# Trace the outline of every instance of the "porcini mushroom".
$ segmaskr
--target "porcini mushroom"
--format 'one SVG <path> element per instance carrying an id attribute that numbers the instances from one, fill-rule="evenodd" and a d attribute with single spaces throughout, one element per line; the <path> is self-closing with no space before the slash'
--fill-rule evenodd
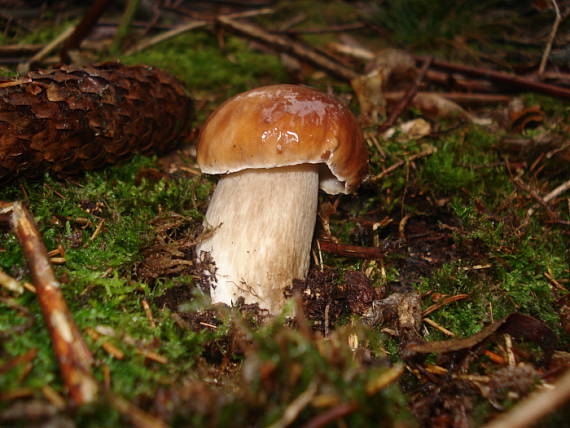
<path id="1" fill-rule="evenodd" d="M 318 188 L 332 194 L 349 193 L 359 185 L 367 171 L 367 153 L 360 128 L 351 112 L 339 102 L 315 90 L 300 86 L 283 84 L 257 88 L 238 95 L 226 101 L 209 117 L 202 129 L 197 150 L 198 163 L 203 173 L 222 175 L 212 196 L 205 218 L 205 225 L 211 229 L 211 234 L 197 246 L 197 256 L 203 260 L 204 253 L 209 253 L 216 267 L 210 272 L 212 280 L 210 291 L 212 302 L 234 303 L 242 296 L 246 303 L 254 303 L 274 314 L 281 310 L 284 302 L 283 290 L 295 279 L 304 279 L 309 269 L 311 243 L 317 214 Z"/>

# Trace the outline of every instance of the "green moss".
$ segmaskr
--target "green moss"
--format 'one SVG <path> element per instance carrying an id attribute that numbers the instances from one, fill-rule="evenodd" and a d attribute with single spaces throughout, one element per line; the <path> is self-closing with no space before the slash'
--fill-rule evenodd
<path id="1" fill-rule="evenodd" d="M 199 31 L 194 31 L 176 37 L 133 55 L 120 57 L 121 61 L 127 64 L 143 64 L 152 65 L 172 73 L 185 83 L 194 97 L 214 101 L 218 104 L 227 97 L 265 83 L 288 82 L 288 76 L 283 68 L 277 55 L 260 53 L 250 49 L 246 41 L 230 36 L 226 37 L 224 48 L 221 50 L 214 37 Z M 213 91 L 218 98 L 211 100 Z"/>

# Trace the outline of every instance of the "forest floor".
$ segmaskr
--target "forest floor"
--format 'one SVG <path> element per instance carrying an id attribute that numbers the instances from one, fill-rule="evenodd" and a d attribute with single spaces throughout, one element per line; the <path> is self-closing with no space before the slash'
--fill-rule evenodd
<path id="1" fill-rule="evenodd" d="M 570 68 L 567 63 L 570 19 L 561 19 L 544 72 L 539 69 L 556 13 L 540 2 L 490 1 L 471 2 L 412 0 L 359 2 L 334 0 L 327 3 L 315 1 L 157 2 L 153 8 L 142 2 L 124 38 L 116 37 L 118 24 L 127 15 L 122 6 L 109 6 L 83 44 L 70 57 L 77 63 L 112 61 L 158 67 L 182 81 L 194 101 L 193 130 L 166 156 L 135 156 L 127 163 L 63 179 L 47 171 L 41 179 L 20 178 L 0 187 L 0 201 L 23 201 L 32 213 L 50 256 L 70 311 L 93 356 L 91 371 L 99 390 L 94 401 L 80 405 L 70 400 L 35 293 L 0 288 L 0 426 L 162 427 L 167 426 L 399 426 L 461 427 L 482 426 L 519 408 L 528 412 L 531 397 L 566 387 L 554 387 L 570 366 L 570 253 Z M 228 97 L 254 87 L 276 83 L 297 83 L 318 89 L 347 104 L 361 122 L 370 156 L 368 177 L 353 195 L 320 195 L 310 274 L 286 291 L 291 298 L 281 316 L 271 317 L 256 307 L 211 305 L 195 260 L 194 248 L 216 177 L 201 174 L 195 160 L 195 143 L 202 122 Z M 1 12 L 0 62 L 7 77 L 30 67 L 48 67 L 60 61 L 57 48 L 33 63 L 30 58 L 87 14 L 89 8 L 69 1 L 41 2 L 29 11 L 23 2 L 14 1 L 14 7 Z M 32 280 L 18 237 L 0 223 L 0 270 L 22 284 Z M 568 406 L 555 408 L 555 399 L 537 416 L 527 412 L 527 420 L 540 419 L 540 426 L 559 426 L 570 417 Z M 152 37 L 194 22 L 187 30 L 158 43 Z M 234 21 L 251 24 L 249 31 L 232 28 Z M 567 2 L 560 2 L 562 18 L 569 13 Z M 411 90 L 418 93 L 403 103 L 402 95 Z M 320 60 L 306 59 L 315 51 Z"/>

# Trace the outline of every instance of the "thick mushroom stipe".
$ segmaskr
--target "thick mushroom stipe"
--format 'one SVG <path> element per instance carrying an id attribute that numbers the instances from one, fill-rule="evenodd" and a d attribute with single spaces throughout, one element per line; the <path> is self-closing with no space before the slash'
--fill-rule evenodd
<path id="1" fill-rule="evenodd" d="M 211 297 L 213 303 L 221 302 L 230 305 L 243 296 L 245 303 L 258 303 L 260 307 L 276 314 L 284 305 L 283 284 L 291 284 L 293 279 L 306 277 L 309 268 L 311 244 L 316 218 L 319 180 L 317 165 L 305 164 L 271 169 L 250 169 L 223 176 L 218 183 L 207 211 L 205 222 L 214 232 L 197 247 L 198 254 L 208 251 L 215 262 L 215 283 L 211 284 Z"/>

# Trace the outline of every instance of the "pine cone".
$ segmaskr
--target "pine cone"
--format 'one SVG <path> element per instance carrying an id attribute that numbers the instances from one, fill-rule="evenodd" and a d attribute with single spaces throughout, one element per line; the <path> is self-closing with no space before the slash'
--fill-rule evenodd
<path id="1" fill-rule="evenodd" d="M 180 82 L 163 72 L 146 66 L 126 66 L 115 63 L 104 64 L 82 67 L 67 65 L 54 69 L 32 72 L 20 79 L 0 83 L 0 184 L 20 176 L 31 177 L 40 175 L 49 170 L 59 176 L 72 175 L 125 161 L 135 153 L 163 153 L 172 148 L 188 131 L 193 118 L 192 103 Z"/>

